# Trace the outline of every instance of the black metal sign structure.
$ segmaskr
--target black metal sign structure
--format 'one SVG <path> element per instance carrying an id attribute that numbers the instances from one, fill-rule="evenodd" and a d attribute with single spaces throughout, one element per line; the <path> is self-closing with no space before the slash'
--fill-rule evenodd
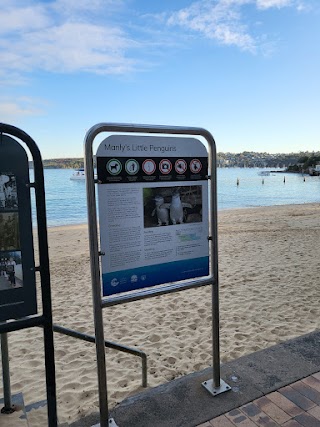
<path id="1" fill-rule="evenodd" d="M 37 313 L 33 244 L 30 191 L 29 170 L 27 155 L 25 151 L 19 143 L 8 135 L 1 134 L 0 141 L 0 321 L 19 318 Z"/>
<path id="2" fill-rule="evenodd" d="M 0 267 L 1 271 L 0 292 L 0 335 L 5 335 L 10 332 L 36 326 L 43 327 L 47 394 L 48 422 L 49 427 L 57 427 L 56 390 L 51 296 L 46 216 L 43 166 L 40 152 L 34 140 L 22 130 L 7 124 L 0 123 Z M 34 260 L 30 198 L 30 190 L 34 186 L 36 207 L 39 257 L 39 266 L 35 267 Z M 42 314 L 38 313 L 36 302 L 35 271 L 40 271 L 42 306 Z M 18 141 L 25 143 L 32 155 L 34 166 L 34 183 L 29 183 L 29 172 L 27 154 Z"/>

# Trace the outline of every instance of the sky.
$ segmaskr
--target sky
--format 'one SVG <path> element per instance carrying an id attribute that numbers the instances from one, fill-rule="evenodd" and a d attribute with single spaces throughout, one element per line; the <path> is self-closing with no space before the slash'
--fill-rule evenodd
<path id="1" fill-rule="evenodd" d="M 83 157 L 83 143 L 87 130 L 99 123 L 127 123 L 202 127 L 211 132 L 216 142 L 217 152 L 238 152 L 246 151 L 284 153 L 320 150 L 320 123 L 319 116 L 320 92 L 320 0 L 312 0 L 68 0 L 1 0 L 0 19 L 0 121 L 19 127 L 26 132 L 37 142 L 43 158 Z"/>

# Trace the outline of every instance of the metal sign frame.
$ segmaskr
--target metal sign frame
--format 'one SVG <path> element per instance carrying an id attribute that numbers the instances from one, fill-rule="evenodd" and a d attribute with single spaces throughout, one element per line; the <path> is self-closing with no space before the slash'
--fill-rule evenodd
<path id="1" fill-rule="evenodd" d="M 95 330 L 96 340 L 97 366 L 99 390 L 100 423 L 101 427 L 116 425 L 113 419 L 109 419 L 107 392 L 106 363 L 105 359 L 104 334 L 102 308 L 109 306 L 179 291 L 186 289 L 208 285 L 212 285 L 212 321 L 213 379 L 204 382 L 203 386 L 214 396 L 231 389 L 220 377 L 220 353 L 219 330 L 219 292 L 218 259 L 217 216 L 217 196 L 216 157 L 216 147 L 214 139 L 210 132 L 203 128 L 172 126 L 163 126 L 139 124 L 101 123 L 94 126 L 86 133 L 84 144 L 87 200 L 88 214 L 90 261 Z M 93 158 L 93 143 L 98 134 L 105 133 L 134 133 L 145 134 L 202 136 L 208 144 L 208 164 L 210 176 L 207 176 L 211 183 L 209 191 L 209 255 L 210 277 L 188 280 L 181 283 L 168 284 L 157 288 L 142 290 L 118 296 L 109 297 L 102 299 L 100 265 L 100 259 L 101 253 L 99 249 L 95 185 Z"/>
<path id="2" fill-rule="evenodd" d="M 27 154 L 23 147 L 14 139 L 8 135 L 1 133 L 0 138 L 0 149 L 2 154 L 0 160 L 1 199 L 0 216 L 2 220 L 3 227 L 0 231 L 0 252 L 2 263 L 2 268 L 5 272 L 4 258 L 12 256 L 11 260 L 14 264 L 10 282 L 12 286 L 0 290 L 0 321 L 5 321 L 14 318 L 16 319 L 37 313 L 34 251 L 32 227 L 29 169 Z"/>
<path id="3" fill-rule="evenodd" d="M 183 281 L 191 280 L 196 278 L 203 281 L 210 278 L 209 266 L 208 175 L 208 152 L 204 143 L 197 138 L 185 137 L 122 134 L 118 135 L 113 134 L 103 139 L 96 152 L 98 215 L 100 219 L 100 251 L 108 255 L 101 255 L 101 268 L 103 291 L 103 297 L 108 297 L 107 304 L 114 301 L 112 297 L 118 295 L 117 301 L 123 301 L 127 291 L 132 296 L 134 290 L 139 299 L 141 290 L 178 283 L 179 289 Z M 174 250 L 171 243 L 165 243 L 168 238 L 177 245 Z M 171 227 L 182 223 L 188 223 L 187 227 Z M 180 163 L 186 168 L 182 175 L 180 172 Z M 129 198 L 130 202 L 125 202 L 123 191 Z M 188 216 L 188 209 L 192 210 L 192 216 Z M 126 262 L 119 263 L 121 258 L 125 258 Z M 163 163 L 167 168 L 162 168 Z M 191 169 L 196 165 L 196 170 Z"/>
<path id="4" fill-rule="evenodd" d="M 8 124 L 0 123 L 0 135 L 3 134 L 16 138 L 26 144 L 32 156 L 34 165 L 34 182 L 29 185 L 35 189 L 35 194 L 37 221 L 38 228 L 39 266 L 35 267 L 35 271 L 40 272 L 42 305 L 42 314 L 38 314 L 31 316 L 21 318 L 0 324 L 0 334 L 6 334 L 10 332 L 37 326 L 43 327 L 44 337 L 45 366 L 46 376 L 48 423 L 49 427 L 57 427 L 56 381 L 55 376 L 54 344 L 53 337 L 51 289 L 49 263 L 45 196 L 43 166 L 41 154 L 37 145 L 33 139 L 26 133 L 20 129 Z"/>

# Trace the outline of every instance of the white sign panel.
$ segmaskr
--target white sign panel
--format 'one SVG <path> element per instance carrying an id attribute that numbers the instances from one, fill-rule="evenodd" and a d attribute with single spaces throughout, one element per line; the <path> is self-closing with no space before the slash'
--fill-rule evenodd
<path id="1" fill-rule="evenodd" d="M 102 142 L 97 151 L 98 192 L 101 251 L 106 254 L 102 257 L 102 271 L 103 295 L 105 296 L 137 289 L 209 275 L 209 248 L 208 237 L 209 233 L 208 208 L 208 152 L 199 139 L 170 137 L 125 135 L 112 135 Z"/>

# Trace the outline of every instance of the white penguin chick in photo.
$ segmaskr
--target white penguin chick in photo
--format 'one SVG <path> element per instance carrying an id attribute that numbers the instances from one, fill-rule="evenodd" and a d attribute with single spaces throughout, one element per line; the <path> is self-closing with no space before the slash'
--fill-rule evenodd
<path id="1" fill-rule="evenodd" d="M 161 196 L 156 196 L 154 199 L 156 207 L 155 208 L 152 213 L 152 216 L 154 216 L 156 211 L 157 215 L 158 221 L 158 226 L 165 224 L 165 225 L 169 225 L 169 204 L 164 203 L 164 198 Z"/>
<path id="2" fill-rule="evenodd" d="M 192 208 L 192 207 L 189 203 L 185 203 L 181 202 L 180 195 L 179 191 L 175 191 L 172 196 L 172 198 L 170 206 L 170 218 L 172 222 L 173 226 L 174 225 L 178 223 L 182 224 L 183 222 L 183 208 L 186 207 Z"/>

